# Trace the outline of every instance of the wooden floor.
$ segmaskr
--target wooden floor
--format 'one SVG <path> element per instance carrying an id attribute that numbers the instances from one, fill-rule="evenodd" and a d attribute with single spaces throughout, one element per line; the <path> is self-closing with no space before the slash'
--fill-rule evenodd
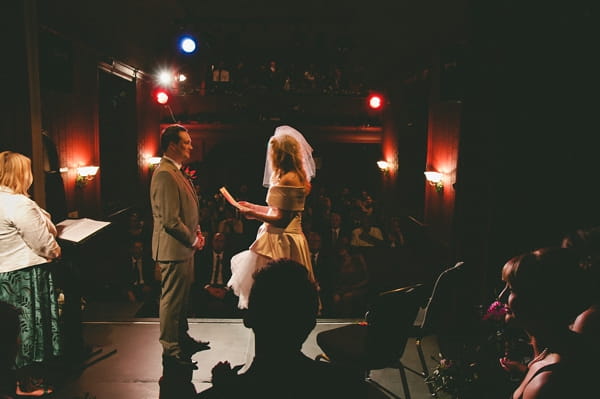
<path id="1" fill-rule="evenodd" d="M 159 395 L 158 381 L 162 374 L 161 347 L 158 341 L 159 325 L 157 318 L 135 318 L 138 309 L 133 305 L 125 303 L 89 304 L 83 326 L 84 342 L 99 351 L 87 359 L 81 368 L 72 373 L 56 391 L 52 398 L 69 399 L 157 399 Z M 198 393 L 210 386 L 210 372 L 213 365 L 222 360 L 228 360 L 233 365 L 244 364 L 248 366 L 253 357 L 253 332 L 245 327 L 240 319 L 189 319 L 190 334 L 197 338 L 211 341 L 211 350 L 199 352 L 192 358 L 198 362 L 199 369 L 194 372 L 192 381 Z M 321 331 L 341 326 L 353 321 L 349 320 L 320 320 L 303 347 L 303 352 L 312 359 L 321 352 L 315 341 L 316 334 Z M 374 370 L 371 375 L 374 380 L 399 396 L 404 397 L 398 370 L 392 369 Z M 430 397 L 422 378 L 409 372 L 408 378 L 412 399 L 422 399 Z M 410 340 L 402 360 L 409 367 L 419 369 L 414 341 Z M 424 342 L 427 359 L 437 353 L 437 346 L 433 337 Z"/>

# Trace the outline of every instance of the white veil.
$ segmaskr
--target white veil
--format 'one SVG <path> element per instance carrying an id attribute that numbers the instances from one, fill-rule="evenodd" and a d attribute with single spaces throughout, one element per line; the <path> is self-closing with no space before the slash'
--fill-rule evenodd
<path id="1" fill-rule="evenodd" d="M 304 171 L 309 182 L 316 174 L 316 166 L 312 154 L 313 150 L 304 137 L 298 130 L 286 125 L 283 125 L 276 128 L 273 136 L 269 140 L 267 147 L 267 151 L 265 167 L 263 179 L 263 187 L 270 187 L 272 183 L 271 179 L 273 174 L 271 158 L 270 144 L 272 139 L 276 137 L 289 136 L 295 139 L 300 144 L 300 151 L 302 158 L 302 163 Z"/>

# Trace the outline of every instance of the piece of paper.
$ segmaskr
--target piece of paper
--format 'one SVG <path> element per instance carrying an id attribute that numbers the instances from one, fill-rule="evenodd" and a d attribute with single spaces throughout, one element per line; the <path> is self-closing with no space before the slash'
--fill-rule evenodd
<path id="1" fill-rule="evenodd" d="M 219 189 L 219 190 L 224 197 L 231 205 L 240 210 L 248 210 L 248 208 L 244 207 L 237 202 L 224 186 Z"/>
<path id="2" fill-rule="evenodd" d="M 110 222 L 100 221 L 87 218 L 83 218 L 79 219 L 66 219 L 56 224 L 58 232 L 57 238 L 78 243 L 110 224 Z"/>

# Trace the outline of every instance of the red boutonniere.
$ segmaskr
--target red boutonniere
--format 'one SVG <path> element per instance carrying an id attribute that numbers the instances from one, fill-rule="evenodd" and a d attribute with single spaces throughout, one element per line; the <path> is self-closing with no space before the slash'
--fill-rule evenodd
<path id="1" fill-rule="evenodd" d="M 187 178 L 193 181 L 197 178 L 197 171 L 193 169 L 192 169 L 188 166 L 183 166 L 181 170 L 185 174 Z"/>

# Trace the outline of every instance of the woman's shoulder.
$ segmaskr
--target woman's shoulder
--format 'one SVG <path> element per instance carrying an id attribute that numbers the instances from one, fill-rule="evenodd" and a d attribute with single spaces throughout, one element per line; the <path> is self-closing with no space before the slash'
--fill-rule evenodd
<path id="1" fill-rule="evenodd" d="M 299 174 L 294 171 L 290 171 L 281 176 L 279 180 L 278 185 L 285 186 L 304 186 Z"/>
<path id="2" fill-rule="evenodd" d="M 0 198 L 2 202 L 2 207 L 11 206 L 33 205 L 36 203 L 32 199 L 25 195 L 7 191 L 0 190 Z"/>

